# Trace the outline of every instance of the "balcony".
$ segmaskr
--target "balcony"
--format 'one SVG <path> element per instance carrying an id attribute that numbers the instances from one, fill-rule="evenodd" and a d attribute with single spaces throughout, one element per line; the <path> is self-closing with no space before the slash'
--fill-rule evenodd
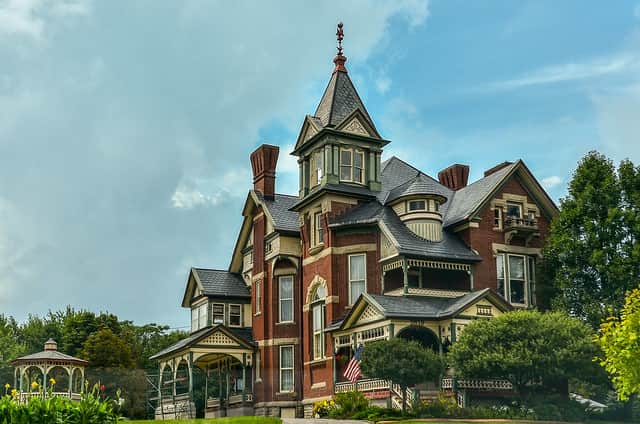
<path id="1" fill-rule="evenodd" d="M 514 236 L 515 237 L 523 238 L 527 245 L 532 238 L 539 236 L 538 220 L 527 218 L 521 218 L 512 216 L 504 218 L 503 226 L 505 237 L 505 243 L 509 245 Z"/>

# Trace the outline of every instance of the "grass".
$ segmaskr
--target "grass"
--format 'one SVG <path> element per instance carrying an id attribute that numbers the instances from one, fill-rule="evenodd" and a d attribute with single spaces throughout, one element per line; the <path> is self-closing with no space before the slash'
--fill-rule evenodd
<path id="1" fill-rule="evenodd" d="M 143 423 L 152 424 L 164 423 L 175 424 L 281 424 L 281 420 L 279 418 L 267 417 L 259 417 L 248 416 L 244 417 L 233 417 L 213 419 L 195 419 L 175 420 L 153 421 L 155 420 L 132 421 L 139 424 Z"/>

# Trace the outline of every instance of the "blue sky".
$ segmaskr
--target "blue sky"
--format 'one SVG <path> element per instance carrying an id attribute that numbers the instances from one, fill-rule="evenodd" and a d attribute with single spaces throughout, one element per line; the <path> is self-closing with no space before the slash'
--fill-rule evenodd
<path id="1" fill-rule="evenodd" d="M 278 192 L 296 193 L 296 161 L 288 155 L 306 113 L 313 113 L 330 75 L 335 48 L 335 23 L 343 19 L 348 70 L 384 138 L 392 140 L 385 155 L 396 155 L 433 175 L 453 162 L 470 164 L 472 180 L 500 161 L 523 158 L 556 200 L 563 195 L 576 163 L 588 150 L 597 149 L 617 161 L 626 157 L 640 163 L 640 1 L 595 2 L 573 1 L 493 1 L 479 2 L 426 0 L 325 2 L 102 1 L 0 0 L 0 311 L 24 320 L 28 313 L 41 314 L 67 306 L 108 311 L 138 322 L 161 322 L 177 327 L 188 325 L 188 315 L 179 305 L 190 266 L 227 268 L 241 218 L 241 208 L 251 183 L 248 154 L 263 141 L 281 145 L 277 184 Z"/>

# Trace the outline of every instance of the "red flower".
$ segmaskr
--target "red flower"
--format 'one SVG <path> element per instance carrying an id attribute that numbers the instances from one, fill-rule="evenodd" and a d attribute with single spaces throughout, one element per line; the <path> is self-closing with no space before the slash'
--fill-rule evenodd
<path id="1" fill-rule="evenodd" d="M 101 385 L 100 386 L 100 391 L 103 392 L 105 391 L 105 385 L 103 384 Z"/>

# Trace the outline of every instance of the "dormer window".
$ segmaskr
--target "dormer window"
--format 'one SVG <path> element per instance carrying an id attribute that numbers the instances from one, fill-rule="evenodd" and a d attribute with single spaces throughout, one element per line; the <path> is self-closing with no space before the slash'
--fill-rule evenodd
<path id="1" fill-rule="evenodd" d="M 359 150 L 349 149 L 343 149 L 340 150 L 340 181 L 353 182 L 364 184 L 364 152 Z"/>
<path id="2" fill-rule="evenodd" d="M 224 324 L 225 312 L 225 305 L 223 304 L 216 303 L 212 304 L 212 323 L 215 324 Z"/>
<path id="3" fill-rule="evenodd" d="M 426 202 L 423 200 L 416 200 L 412 201 L 408 201 L 408 210 L 410 211 L 414 211 L 425 210 L 426 208 Z"/>

